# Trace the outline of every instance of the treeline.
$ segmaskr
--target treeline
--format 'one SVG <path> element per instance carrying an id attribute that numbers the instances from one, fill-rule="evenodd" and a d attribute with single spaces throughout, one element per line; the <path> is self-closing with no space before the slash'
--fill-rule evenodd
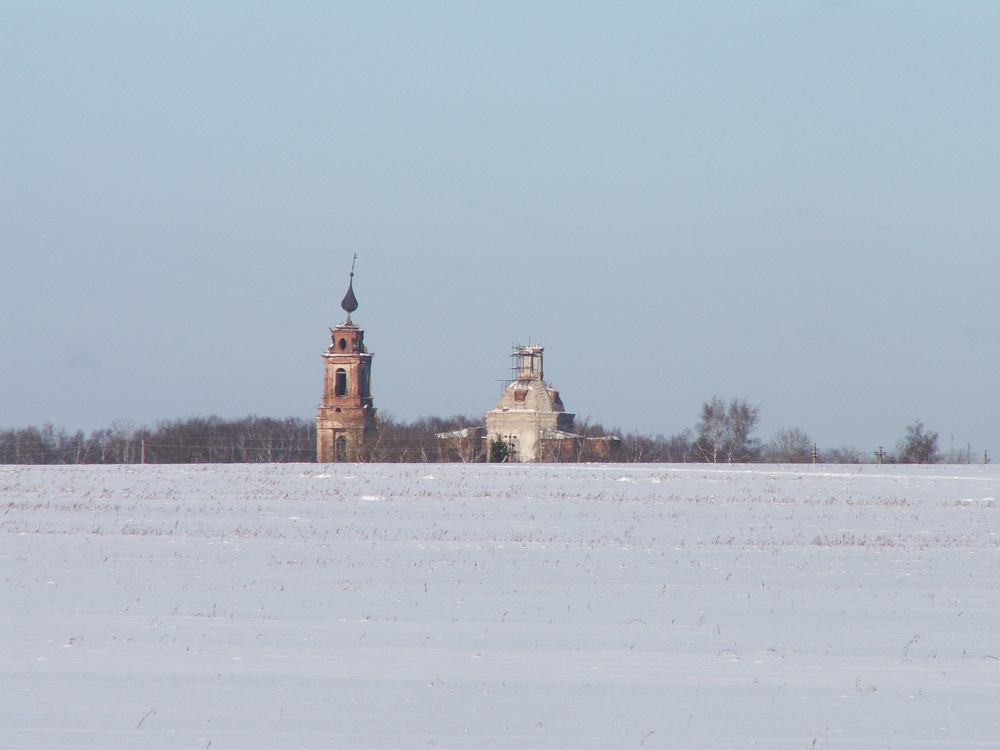
<path id="1" fill-rule="evenodd" d="M 255 463 L 316 461 L 316 427 L 314 422 L 296 418 L 276 419 L 251 416 L 236 420 L 227 420 L 214 416 L 159 422 L 153 428 L 117 423 L 108 429 L 96 430 L 86 437 L 81 430 L 71 434 L 47 424 L 42 427 L 0 430 L 0 464 L 117 464 L 152 463 Z"/>
<path id="2" fill-rule="evenodd" d="M 74 433 L 47 424 L 40 428 L 0 429 L 0 464 L 259 463 L 316 462 L 316 421 L 297 418 L 277 419 L 253 416 L 228 421 L 215 415 L 155 423 L 153 427 L 135 427 L 124 422 L 85 435 L 81 430 Z M 436 434 L 482 423 L 481 419 L 458 416 L 447 418 L 423 418 L 410 423 L 398 422 L 390 416 L 380 418 L 377 443 L 368 447 L 369 460 L 383 462 L 428 462 L 438 460 L 438 444 Z"/>
<path id="3" fill-rule="evenodd" d="M 947 461 L 951 463 L 972 463 L 980 457 L 974 456 L 970 446 L 967 451 L 944 456 L 939 447 L 939 433 L 930 430 L 919 420 L 906 427 L 894 450 L 881 447 L 868 453 L 850 446 L 820 449 L 805 431 L 797 427 L 780 429 L 767 443 L 756 436 L 759 419 L 759 408 L 738 397 L 727 402 L 716 396 L 702 405 L 699 420 L 694 430 L 687 429 L 669 438 L 630 434 L 622 435 L 622 457 L 623 461 L 650 462 L 742 463 L 807 463 L 848 464 L 875 463 L 926 464 Z M 584 422 L 577 431 L 587 435 L 618 434 L 602 427 Z M 988 451 L 981 454 L 982 463 L 989 463 Z"/>
<path id="4" fill-rule="evenodd" d="M 299 418 L 276 419 L 252 416 L 230 421 L 216 416 L 159 422 L 152 428 L 119 423 L 86 436 L 81 430 L 71 434 L 47 424 L 40 428 L 0 429 L 0 464 L 248 463 L 316 462 L 316 422 Z M 585 437 L 620 436 L 620 461 L 631 463 L 932 463 L 944 461 L 967 464 L 980 459 L 969 451 L 944 457 L 938 447 L 938 433 L 928 430 L 919 420 L 907 427 L 894 450 L 861 451 L 849 446 L 822 450 L 799 428 L 782 429 L 766 442 L 756 436 L 760 409 L 738 398 L 727 401 L 716 396 L 703 404 L 697 425 L 672 436 L 626 433 L 581 419 L 573 431 Z M 441 460 L 441 442 L 435 435 L 483 426 L 483 418 L 458 415 L 446 418 L 426 417 L 407 423 L 381 414 L 377 441 L 366 448 L 367 460 L 378 462 L 433 462 Z M 484 450 L 472 449 L 460 459 L 473 462 L 485 460 Z M 987 463 L 990 457 L 984 451 L 980 460 Z"/>

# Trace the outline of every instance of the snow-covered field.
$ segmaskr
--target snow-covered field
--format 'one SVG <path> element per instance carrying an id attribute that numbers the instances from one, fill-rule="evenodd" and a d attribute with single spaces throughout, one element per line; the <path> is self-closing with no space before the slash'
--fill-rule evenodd
<path id="1" fill-rule="evenodd" d="M 684 465 L 544 466 L 444 465 L 230 465 L 216 466 L 0 467 L 0 746 L 7 748 L 528 748 L 998 748 L 1000 740 L 1000 467 L 713 467 Z"/>

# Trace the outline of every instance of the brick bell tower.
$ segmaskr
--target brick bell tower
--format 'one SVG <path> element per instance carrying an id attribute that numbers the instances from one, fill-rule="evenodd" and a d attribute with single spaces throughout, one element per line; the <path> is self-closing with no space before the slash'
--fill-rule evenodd
<path id="1" fill-rule="evenodd" d="M 346 322 L 331 329 L 332 343 L 323 355 L 325 372 L 323 394 L 317 417 L 317 461 L 321 463 L 344 462 L 359 462 L 368 459 L 377 437 L 377 418 L 370 389 L 372 356 L 364 345 L 364 332 L 351 321 L 351 313 L 357 310 L 358 303 L 353 290 L 354 263 L 352 262 L 349 287 L 340 306 L 347 312 Z"/>

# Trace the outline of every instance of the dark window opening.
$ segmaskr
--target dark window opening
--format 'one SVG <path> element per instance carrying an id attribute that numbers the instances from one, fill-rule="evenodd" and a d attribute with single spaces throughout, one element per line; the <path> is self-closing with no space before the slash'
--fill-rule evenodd
<path id="1" fill-rule="evenodd" d="M 339 340 L 339 348 L 342 350 L 346 350 L 347 346 L 347 341 L 344 337 Z"/>
<path id="2" fill-rule="evenodd" d="M 336 371 L 335 378 L 335 396 L 345 396 L 347 392 L 347 373 L 345 369 L 341 368 Z"/>
<path id="3" fill-rule="evenodd" d="M 347 439 L 345 435 L 338 435 L 335 440 L 335 460 L 339 462 L 346 461 L 348 460 Z"/>

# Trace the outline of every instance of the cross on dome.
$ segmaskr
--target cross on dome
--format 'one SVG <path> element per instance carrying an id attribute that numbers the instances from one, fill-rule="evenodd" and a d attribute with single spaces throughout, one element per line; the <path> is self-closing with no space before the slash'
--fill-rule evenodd
<path id="1" fill-rule="evenodd" d="M 353 290 L 353 283 L 354 269 L 357 256 L 355 252 L 353 257 L 348 290 L 341 303 L 341 307 L 348 313 L 347 324 L 351 324 L 351 319 L 350 314 L 358 309 L 359 304 Z"/>

